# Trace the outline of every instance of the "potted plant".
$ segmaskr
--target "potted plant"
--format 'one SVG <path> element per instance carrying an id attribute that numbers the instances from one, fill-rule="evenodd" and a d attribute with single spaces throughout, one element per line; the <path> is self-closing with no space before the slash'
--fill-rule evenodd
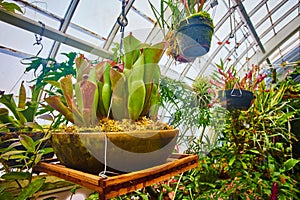
<path id="1" fill-rule="evenodd" d="M 178 131 L 158 121 L 157 117 L 159 96 L 159 85 L 160 71 L 158 63 L 164 51 L 165 43 L 160 43 L 153 45 L 142 43 L 131 34 L 123 38 L 124 50 L 124 55 L 118 58 L 118 62 L 110 60 L 103 61 L 93 65 L 81 54 L 76 60 L 76 77 L 68 76 L 62 78 L 56 86 L 61 89 L 60 95 L 52 95 L 44 99 L 50 106 L 65 116 L 74 126 L 66 128 L 64 132 L 56 131 L 52 132 L 52 143 L 54 151 L 61 163 L 68 167 L 95 174 L 108 170 L 122 172 L 130 172 L 164 163 L 174 148 Z"/>
<path id="2" fill-rule="evenodd" d="M 55 128 L 57 124 L 63 122 L 60 120 L 56 120 L 56 123 L 51 123 L 50 127 L 46 125 L 42 126 L 37 123 L 37 118 L 46 119 L 53 121 L 53 120 L 48 114 L 49 110 L 44 107 L 41 98 L 43 94 L 45 86 L 49 85 L 48 83 L 59 80 L 62 77 L 68 74 L 74 74 L 76 69 L 72 69 L 76 53 L 72 52 L 68 54 L 63 54 L 69 59 L 65 62 L 59 63 L 53 59 L 49 58 L 46 59 L 37 57 L 33 57 L 22 60 L 22 63 L 27 66 L 25 72 L 34 71 L 35 78 L 28 82 L 34 84 L 30 86 L 30 94 L 26 89 L 24 81 L 21 82 L 18 95 L 16 98 L 13 93 L 8 94 L 4 91 L 0 91 L 0 105 L 3 105 L 0 109 L 0 131 L 1 147 L 6 148 L 14 142 L 19 140 L 19 136 L 24 134 L 30 137 L 35 141 L 43 139 L 43 145 L 40 147 L 51 147 L 50 141 L 43 138 L 47 138 L 49 128 Z M 19 158 L 11 159 L 6 163 L 10 166 L 20 166 L 24 164 L 23 162 L 18 162 Z M 53 156 L 53 151 L 44 155 L 44 158 L 48 158 Z M 18 145 L 13 149 L 20 150 L 24 150 L 23 145 Z M 46 87 L 48 92 L 52 92 L 50 88 Z M 57 118 L 60 119 L 59 115 Z"/>
<path id="3" fill-rule="evenodd" d="M 32 169 L 41 159 L 53 157 L 53 150 L 49 141 L 51 135 L 35 122 L 38 104 L 33 95 L 37 92 L 36 88 L 32 87 L 33 97 L 30 101 L 26 100 L 26 93 L 24 85 L 22 81 L 19 92 L 18 103 L 16 103 L 13 94 L 7 94 L 3 91 L 0 96 L 0 102 L 4 107 L 0 108 L 0 150 L 1 154 L 0 158 L 1 168 L 1 179 L 5 181 L 5 184 L 2 184 L 0 194 L 0 199 L 26 199 L 31 197 L 38 192 L 42 190 L 42 187 L 46 185 L 44 177 L 34 177 Z"/>
<path id="4" fill-rule="evenodd" d="M 47 138 L 47 132 L 43 131 L 43 127 L 38 124 L 35 120 L 37 114 L 38 104 L 36 99 L 38 95 L 34 95 L 39 91 L 32 87 L 33 98 L 30 101 L 26 100 L 26 92 L 24 82 L 22 82 L 19 90 L 18 103 L 16 103 L 13 94 L 7 94 L 3 91 L 0 97 L 0 104 L 5 107 L 0 108 L 0 137 L 1 141 L 0 148 L 7 148 L 15 142 L 20 140 L 21 135 L 25 135 L 31 138 L 35 141 L 41 140 L 43 138 Z M 15 159 L 11 158 L 5 162 L 5 158 L 1 163 L 4 164 L 4 163 L 8 166 L 21 167 L 24 163 L 24 159 L 20 159 L 20 157 L 16 156 L 13 158 Z M 43 147 L 50 148 L 51 146 L 50 141 L 44 139 L 41 145 L 41 149 Z M 43 158 L 49 158 L 54 156 L 53 152 L 49 151 L 43 155 Z M 26 149 L 20 144 L 14 146 L 14 150 L 18 150 L 22 151 Z"/>
<path id="5" fill-rule="evenodd" d="M 205 0 L 187 0 L 175 1 L 170 0 L 166 1 L 161 1 L 161 7 L 159 12 L 149 0 L 152 9 L 157 19 L 157 22 L 162 29 L 168 28 L 170 30 L 166 35 L 166 40 L 168 45 L 167 52 L 170 55 L 180 62 L 189 62 L 194 61 L 195 58 L 206 54 L 209 50 L 212 37 L 214 30 L 213 20 L 211 18 L 209 13 L 203 10 Z M 171 11 L 171 23 L 170 25 L 166 19 L 165 13 L 168 7 Z"/>
<path id="6" fill-rule="evenodd" d="M 216 64 L 217 68 L 217 71 L 213 73 L 211 83 L 216 86 L 216 88 L 218 91 L 217 96 L 219 103 L 229 111 L 236 110 L 247 110 L 251 105 L 253 101 L 254 97 L 253 91 L 257 90 L 259 85 L 267 76 L 266 74 L 261 74 L 258 66 L 252 64 L 252 69 L 249 70 L 243 78 L 238 77 L 236 69 L 234 65 L 230 65 L 229 67 L 225 67 L 223 62 L 221 59 L 220 64 Z"/>

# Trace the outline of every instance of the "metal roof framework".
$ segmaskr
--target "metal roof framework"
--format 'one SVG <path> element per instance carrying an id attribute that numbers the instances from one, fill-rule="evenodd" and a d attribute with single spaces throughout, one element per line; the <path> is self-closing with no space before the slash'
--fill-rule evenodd
<path id="1" fill-rule="evenodd" d="M 285 0 L 279 1 L 265 0 L 254 2 L 251 0 L 218 0 L 218 5 L 212 8 L 211 4 L 216 0 L 211 0 L 206 3 L 205 9 L 210 12 L 214 20 L 215 26 L 215 33 L 213 37 L 211 48 L 208 54 L 198 58 L 193 63 L 183 64 L 177 63 L 171 58 L 164 56 L 161 62 L 163 74 L 172 78 L 184 81 L 190 85 L 198 75 L 208 75 L 214 70 L 214 66 L 220 59 L 224 60 L 228 64 L 234 64 L 239 69 L 241 73 L 245 72 L 250 64 L 260 64 L 264 66 L 279 60 L 285 61 L 286 56 L 292 52 L 296 58 L 300 59 L 300 52 L 296 50 L 300 45 L 300 19 L 299 15 L 300 11 L 300 0 Z M 119 25 L 116 20 L 120 13 L 121 1 L 113 1 L 111 4 L 112 7 L 117 5 L 116 13 L 109 15 L 110 31 L 104 34 L 89 28 L 89 20 L 80 24 L 76 22 L 82 13 L 82 1 L 76 0 L 64 1 L 65 11 L 63 18 L 54 11 L 24 0 L 15 0 L 14 2 L 27 9 L 25 15 L 7 13 L 7 12 L 0 10 L 0 26 L 2 30 L 8 27 L 12 30 L 11 25 L 36 34 L 41 33 L 42 29 L 41 23 L 38 22 L 38 18 L 47 19 L 51 21 L 45 25 L 44 36 L 48 38 L 46 42 L 49 47 L 44 51 L 48 51 L 48 56 L 55 58 L 62 52 L 69 50 L 82 51 L 101 58 L 109 58 L 113 55 L 110 50 L 111 45 L 115 42 L 119 42 Z M 140 2 L 141 1 L 127 0 L 126 11 L 130 23 L 139 26 L 138 22 L 149 26 L 139 34 L 144 36 L 145 40 L 156 40 L 161 38 L 161 35 L 157 33 L 157 26 L 150 8 L 145 5 L 148 1 Z M 2 41 L 0 45 L 0 56 L 5 54 L 19 59 L 34 55 L 34 53 L 25 51 L 12 43 L 9 43 L 9 39 L 2 36 Z M 99 1 L 95 5 L 91 4 L 90 11 L 94 13 L 93 9 L 99 10 L 99 12 L 107 12 L 94 7 L 105 2 Z M 125 29 L 128 31 L 138 32 L 136 28 L 131 25 Z M 160 0 L 151 0 L 158 6 Z M 0 67 L 0 72 L 6 70 Z M 32 11 L 31 16 L 28 10 Z M 20 30 L 20 34 L 25 33 Z M 230 37 L 234 34 L 234 38 Z M 100 18 L 98 21 L 102 22 Z"/>

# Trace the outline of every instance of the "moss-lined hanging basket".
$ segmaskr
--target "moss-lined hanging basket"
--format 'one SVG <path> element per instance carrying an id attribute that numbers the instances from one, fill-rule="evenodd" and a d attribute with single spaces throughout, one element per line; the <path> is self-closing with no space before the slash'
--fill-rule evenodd
<path id="1" fill-rule="evenodd" d="M 189 57 L 197 57 L 202 56 L 209 52 L 211 43 L 212 36 L 214 32 L 214 29 L 213 24 L 211 20 L 200 15 L 194 15 L 183 20 L 179 23 L 178 28 L 175 35 L 177 41 L 181 52 L 182 52 L 184 56 Z"/>

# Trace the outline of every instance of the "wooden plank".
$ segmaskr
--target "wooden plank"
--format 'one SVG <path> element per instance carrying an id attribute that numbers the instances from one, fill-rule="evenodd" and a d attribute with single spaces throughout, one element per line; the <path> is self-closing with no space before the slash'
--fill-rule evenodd
<path id="1" fill-rule="evenodd" d="M 70 181 L 88 188 L 99 192 L 103 192 L 102 187 L 99 187 L 102 179 L 101 177 L 95 175 L 82 172 L 77 170 L 71 169 L 59 164 L 41 162 L 36 165 L 34 169 L 35 171 L 44 172 L 51 175 Z"/>
<path id="2" fill-rule="evenodd" d="M 103 181 L 108 184 L 103 188 L 105 196 L 105 199 L 107 199 L 122 195 L 151 185 L 171 178 L 174 176 L 191 169 L 197 167 L 198 164 L 197 161 L 191 159 L 195 157 L 186 157 L 185 161 L 189 160 L 191 161 L 180 165 L 172 163 L 167 163 L 163 165 L 144 170 L 140 171 L 109 178 Z M 161 168 L 166 168 L 164 167 L 168 168 L 162 171 Z M 155 170 L 161 171 L 158 174 Z M 173 164 L 169 166 L 168 164 Z M 198 159 L 196 155 L 196 159 Z"/>
<path id="3" fill-rule="evenodd" d="M 41 162 L 35 167 L 34 171 L 44 172 L 49 174 L 75 183 L 98 192 L 99 194 L 99 198 L 104 200 L 125 194 L 151 185 L 171 178 L 174 176 L 189 170 L 198 166 L 198 155 L 178 154 L 173 154 L 168 158 L 168 162 L 164 164 L 150 168 L 134 172 L 103 178 L 99 176 L 82 172 L 77 170 L 71 169 L 64 166 L 56 163 L 52 163 L 49 161 Z"/>
<path id="4" fill-rule="evenodd" d="M 107 184 L 104 186 L 108 186 L 116 184 L 121 180 L 118 179 L 122 179 L 123 182 L 127 182 L 138 179 L 144 177 L 152 176 L 155 174 L 163 173 L 164 172 L 171 171 L 175 168 L 184 164 L 192 161 L 195 160 L 196 155 L 192 155 L 194 156 L 186 156 L 182 158 L 175 161 L 169 162 L 161 165 L 146 169 L 135 172 L 124 174 L 118 176 L 112 177 L 109 178 L 109 182 L 107 179 L 103 180 Z"/>

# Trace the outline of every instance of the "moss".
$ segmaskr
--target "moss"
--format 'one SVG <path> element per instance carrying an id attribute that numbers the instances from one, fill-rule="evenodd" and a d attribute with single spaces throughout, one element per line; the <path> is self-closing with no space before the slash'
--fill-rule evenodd
<path id="1" fill-rule="evenodd" d="M 199 11 L 201 12 L 195 13 L 187 17 L 188 19 L 194 17 L 198 16 L 204 18 L 208 19 L 212 24 L 213 24 L 213 21 L 209 13 L 205 11 Z M 214 27 L 213 25 L 211 26 Z"/>

